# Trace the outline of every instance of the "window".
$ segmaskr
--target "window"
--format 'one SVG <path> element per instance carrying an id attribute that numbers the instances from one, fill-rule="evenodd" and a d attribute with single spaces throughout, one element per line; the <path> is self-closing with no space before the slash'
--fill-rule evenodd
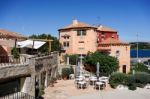
<path id="1" fill-rule="evenodd" d="M 65 41 L 67 42 L 63 42 L 63 46 L 65 47 L 69 47 L 69 41 Z"/>
<path id="2" fill-rule="evenodd" d="M 79 41 L 79 43 L 84 43 L 84 41 Z"/>
<path id="3" fill-rule="evenodd" d="M 63 35 L 64 39 L 69 39 L 69 36 L 64 36 Z"/>
<path id="4" fill-rule="evenodd" d="M 118 58 L 120 55 L 120 51 L 118 49 L 116 52 L 116 57 Z"/>
<path id="5" fill-rule="evenodd" d="M 77 30 L 77 36 L 85 36 L 86 34 L 86 30 Z"/>
<path id="6" fill-rule="evenodd" d="M 84 47 L 80 47 L 77 49 L 81 50 L 84 50 Z"/>

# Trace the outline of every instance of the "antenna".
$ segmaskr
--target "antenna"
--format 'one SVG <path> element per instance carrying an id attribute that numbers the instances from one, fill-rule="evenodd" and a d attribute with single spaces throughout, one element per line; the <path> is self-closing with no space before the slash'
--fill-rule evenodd
<path id="1" fill-rule="evenodd" d="M 100 26 L 101 25 L 100 22 L 100 16 L 98 16 L 97 19 L 97 25 Z"/>

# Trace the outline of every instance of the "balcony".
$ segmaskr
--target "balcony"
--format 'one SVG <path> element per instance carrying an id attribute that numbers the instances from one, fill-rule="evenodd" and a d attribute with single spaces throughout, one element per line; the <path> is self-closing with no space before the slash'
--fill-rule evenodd
<path id="1" fill-rule="evenodd" d="M 16 59 L 11 55 L 0 55 L 0 68 L 3 67 L 14 65 L 23 64 L 27 64 L 28 61 L 27 56 L 28 55 L 19 55 L 21 56 L 17 59 Z"/>

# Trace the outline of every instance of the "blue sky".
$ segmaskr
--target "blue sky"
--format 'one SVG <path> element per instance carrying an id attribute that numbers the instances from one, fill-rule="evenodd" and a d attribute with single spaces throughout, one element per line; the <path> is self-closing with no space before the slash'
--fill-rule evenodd
<path id="1" fill-rule="evenodd" d="M 5 29 L 23 34 L 27 36 L 31 35 L 32 34 L 40 34 L 45 33 L 53 35 L 58 37 L 58 29 L 67 25 L 71 23 L 73 19 L 78 19 L 79 21 L 87 23 L 92 25 L 95 24 L 101 24 L 107 26 L 108 26 L 117 30 L 121 39 L 128 42 L 137 40 L 136 36 L 137 32 L 139 36 L 139 41 L 148 41 L 150 42 L 150 9 L 150 0 L 0 0 L 0 27 L 1 29 Z"/>

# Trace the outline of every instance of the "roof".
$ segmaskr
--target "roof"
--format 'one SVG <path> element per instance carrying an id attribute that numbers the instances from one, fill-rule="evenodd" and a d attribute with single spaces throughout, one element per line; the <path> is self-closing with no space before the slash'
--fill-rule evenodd
<path id="1" fill-rule="evenodd" d="M 98 27 L 92 26 L 91 25 L 81 22 L 76 21 L 78 20 L 73 20 L 72 24 L 69 25 L 63 28 L 59 29 L 59 31 L 62 30 L 72 29 L 77 28 L 95 28 L 96 29 Z"/>
<path id="2" fill-rule="evenodd" d="M 23 39 L 28 38 L 20 34 L 6 30 L 2 29 L 0 29 L 0 38 L 12 38 L 10 39 L 16 38 Z"/>
<path id="3" fill-rule="evenodd" d="M 113 44 L 118 45 L 128 45 L 128 43 L 123 42 L 117 39 L 111 38 L 109 38 L 105 40 L 100 43 L 100 45 L 109 45 Z"/>
<path id="4" fill-rule="evenodd" d="M 106 31 L 117 32 L 117 31 L 111 28 L 106 26 L 101 25 L 99 26 L 98 26 L 97 30 L 104 31 Z"/>

